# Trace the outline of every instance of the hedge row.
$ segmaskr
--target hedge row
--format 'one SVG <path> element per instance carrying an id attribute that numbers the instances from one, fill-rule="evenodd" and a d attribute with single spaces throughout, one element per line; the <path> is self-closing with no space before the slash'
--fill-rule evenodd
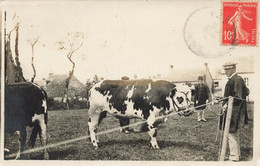
<path id="1" fill-rule="evenodd" d="M 48 106 L 48 110 L 67 110 L 67 106 L 66 103 L 65 103 L 58 101 L 55 100 L 51 98 L 49 98 L 47 102 Z M 69 100 L 69 109 L 88 109 L 88 101 L 81 101 L 77 99 L 71 99 L 73 100 Z"/>

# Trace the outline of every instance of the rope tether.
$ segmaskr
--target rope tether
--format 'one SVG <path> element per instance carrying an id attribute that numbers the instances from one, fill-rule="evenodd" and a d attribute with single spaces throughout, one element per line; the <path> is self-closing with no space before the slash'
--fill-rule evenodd
<path id="1" fill-rule="evenodd" d="M 57 143 L 51 144 L 44 146 L 31 149 L 21 152 L 21 154 L 27 154 L 43 150 L 46 148 L 46 149 L 55 147 L 66 144 L 71 143 L 85 139 L 91 138 L 89 137 L 91 136 L 87 135 L 85 136 L 84 136 L 68 140 L 59 142 Z M 148 122 L 145 120 L 143 121 L 132 124 L 127 125 L 122 127 L 118 127 L 104 131 L 99 132 L 96 134 L 97 136 L 120 130 L 125 128 L 134 126 Z M 175 115 L 180 113 L 180 112 L 184 113 L 184 112 L 189 110 L 189 111 L 191 110 L 190 108 L 177 112 L 173 112 L 167 115 L 163 115 L 155 118 L 157 119 L 155 120 Z M 198 106 L 197 106 L 191 109 L 194 110 L 199 107 L 206 106 L 210 105 L 211 104 L 216 101 L 220 102 L 225 100 L 229 98 L 228 97 L 217 100 Z M 11 158 L 16 156 L 18 154 L 15 153 L 5 156 L 5 158 Z M 243 100 L 245 99 L 236 98 L 236 99 Z"/>

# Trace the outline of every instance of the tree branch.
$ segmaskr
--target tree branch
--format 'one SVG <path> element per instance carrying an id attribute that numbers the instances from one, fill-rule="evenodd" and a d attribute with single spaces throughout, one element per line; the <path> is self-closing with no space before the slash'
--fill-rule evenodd
<path id="1" fill-rule="evenodd" d="M 75 33 L 72 40 L 69 39 L 66 44 L 67 44 L 68 47 L 69 45 L 69 51 L 66 56 L 67 56 L 68 60 L 72 63 L 72 68 L 70 72 L 69 70 L 69 75 L 67 79 L 65 81 L 64 98 L 65 100 L 63 101 L 67 103 L 67 107 L 69 110 L 68 99 L 69 85 L 71 80 L 74 73 L 74 70 L 76 65 L 74 61 L 72 59 L 73 54 L 82 47 L 83 43 L 83 41 L 82 40 L 78 47 L 75 48 L 75 45 L 77 45 L 77 40 L 80 39 L 78 35 L 76 34 L 75 36 Z M 63 42 L 58 42 L 60 46 L 59 50 L 66 49 L 64 46 L 65 43 Z M 68 33 L 68 36 L 71 37 L 72 33 Z M 84 38 L 84 35 L 81 36 L 83 36 L 82 39 Z"/>
<path id="2" fill-rule="evenodd" d="M 36 76 L 36 70 L 34 64 L 34 47 L 37 42 L 38 42 L 39 38 L 39 36 L 34 40 L 30 40 L 32 41 L 28 40 L 28 41 L 31 45 L 32 52 L 32 56 L 31 63 L 33 70 L 34 73 L 31 79 L 31 83 L 32 81 L 33 83 Z"/>

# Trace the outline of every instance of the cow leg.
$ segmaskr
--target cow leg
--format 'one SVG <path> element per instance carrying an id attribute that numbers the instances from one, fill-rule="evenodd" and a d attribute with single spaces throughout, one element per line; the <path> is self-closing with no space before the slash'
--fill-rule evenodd
<path id="1" fill-rule="evenodd" d="M 100 114 L 97 127 L 96 130 L 96 134 L 97 132 L 98 127 L 102 121 L 107 115 L 107 111 L 102 111 Z M 97 134 L 96 138 L 96 142 L 99 143 L 99 137 Z"/>
<path id="2" fill-rule="evenodd" d="M 20 157 L 21 148 L 21 144 L 20 131 L 16 131 L 15 134 L 16 136 L 17 134 L 18 140 L 18 150 L 15 160 L 19 159 Z"/>
<path id="3" fill-rule="evenodd" d="M 123 127 L 129 125 L 130 121 L 129 119 L 123 118 L 119 118 L 120 123 L 120 127 Z M 120 131 L 121 132 L 127 133 L 128 134 L 130 130 L 130 128 L 128 127 L 124 128 L 121 128 Z"/>
<path id="4" fill-rule="evenodd" d="M 27 132 L 26 131 L 26 127 L 22 129 L 20 135 L 21 133 L 21 152 L 23 152 L 25 148 L 26 140 Z M 23 157 L 22 153 L 20 158 L 22 159 Z"/>
<path id="5" fill-rule="evenodd" d="M 98 148 L 98 144 L 96 143 L 98 143 L 96 137 L 97 130 L 98 128 L 98 124 L 100 121 L 101 110 L 91 111 L 90 109 L 89 113 L 92 113 L 89 116 L 88 126 L 89 130 L 90 138 L 92 143 L 95 148 Z"/>
<path id="6" fill-rule="evenodd" d="M 32 147 L 30 148 L 34 148 L 38 133 L 39 133 L 41 129 L 39 123 L 39 122 L 37 119 L 34 123 L 32 131 L 30 138 L 29 145 Z"/>
<path id="7" fill-rule="evenodd" d="M 39 132 L 41 144 L 43 146 L 45 146 L 43 153 L 44 155 L 44 159 L 47 160 L 49 159 L 49 157 L 46 146 L 47 146 L 47 125 L 42 118 L 39 123 L 40 127 L 40 131 Z"/>
<path id="8" fill-rule="evenodd" d="M 19 144 L 18 152 L 15 159 L 15 160 L 19 159 L 23 159 L 23 155 L 21 153 L 24 151 L 25 147 L 27 133 L 26 132 L 26 127 L 22 128 L 19 132 L 18 130 L 16 133 L 18 136 L 19 142 L 18 140 Z"/>
<path id="9" fill-rule="evenodd" d="M 148 132 L 151 138 L 150 142 L 152 147 L 158 149 L 159 149 L 159 148 L 156 138 L 157 132 L 157 128 L 155 126 L 155 115 L 153 115 L 151 114 L 147 120 L 148 127 L 149 131 Z"/>

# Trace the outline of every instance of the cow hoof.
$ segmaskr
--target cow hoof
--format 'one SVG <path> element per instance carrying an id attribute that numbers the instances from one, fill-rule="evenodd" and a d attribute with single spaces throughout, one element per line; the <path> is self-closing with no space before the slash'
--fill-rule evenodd
<path id="1" fill-rule="evenodd" d="M 150 142 L 148 145 L 150 149 L 153 149 L 152 144 Z"/>
<path id="2" fill-rule="evenodd" d="M 159 147 L 155 145 L 154 147 L 150 142 L 149 145 L 150 149 L 159 149 Z"/>
<path id="3" fill-rule="evenodd" d="M 154 149 L 158 149 L 159 150 L 160 149 L 158 145 L 157 144 L 154 148 Z"/>
<path id="4" fill-rule="evenodd" d="M 151 150 L 152 149 L 160 149 L 158 145 L 153 145 L 150 143 Z"/>
<path id="5" fill-rule="evenodd" d="M 98 144 L 93 144 L 93 146 L 95 150 L 98 149 Z"/>
<path id="6" fill-rule="evenodd" d="M 49 155 L 46 151 L 44 154 L 44 160 L 49 160 Z"/>

